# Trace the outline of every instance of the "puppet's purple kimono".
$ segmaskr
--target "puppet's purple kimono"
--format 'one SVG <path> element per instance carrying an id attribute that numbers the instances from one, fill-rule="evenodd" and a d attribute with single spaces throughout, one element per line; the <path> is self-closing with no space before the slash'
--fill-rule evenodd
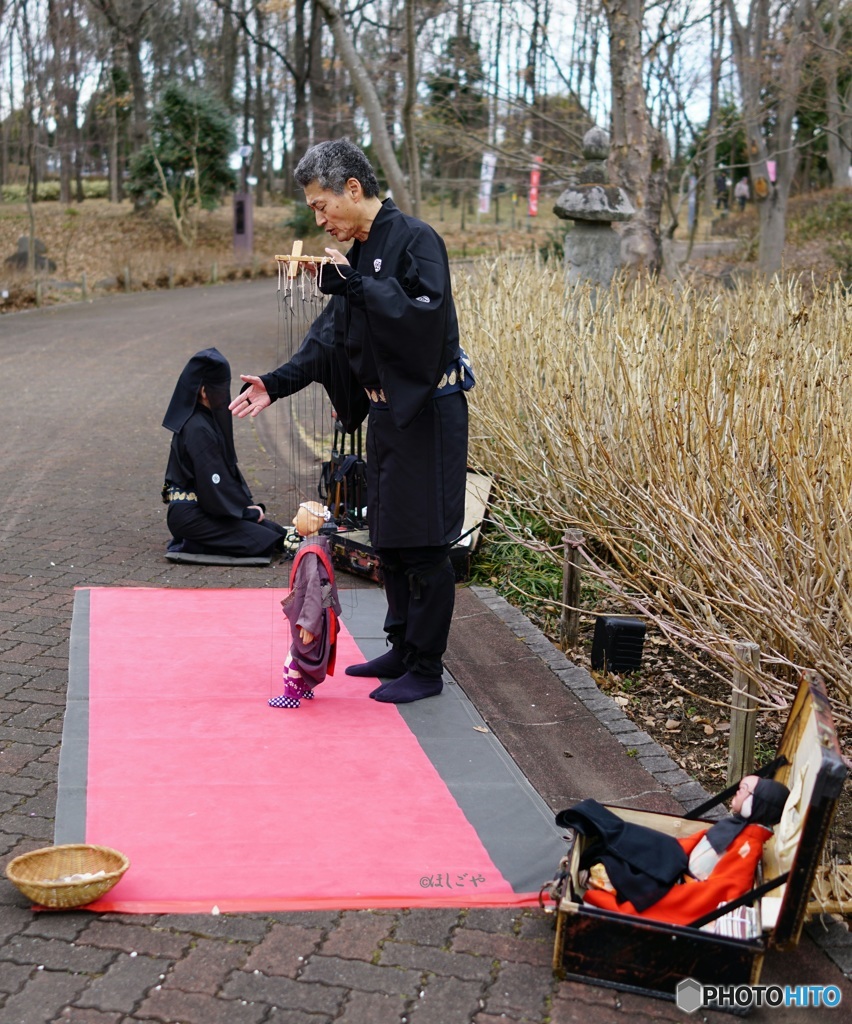
<path id="1" fill-rule="evenodd" d="M 283 611 L 291 626 L 291 645 L 284 671 L 285 696 L 289 689 L 300 691 L 290 699 L 313 698 L 313 688 L 324 680 L 327 674 L 333 673 L 337 630 L 337 618 L 341 612 L 328 541 L 325 537 L 314 536 L 305 539 L 296 553 L 290 579 L 290 592 L 281 602 Z M 302 627 L 315 637 L 311 643 L 304 643 L 300 634 Z"/>

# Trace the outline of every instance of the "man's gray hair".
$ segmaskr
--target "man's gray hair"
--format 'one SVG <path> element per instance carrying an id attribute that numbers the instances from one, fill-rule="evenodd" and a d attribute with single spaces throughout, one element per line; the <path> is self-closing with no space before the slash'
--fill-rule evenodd
<path id="1" fill-rule="evenodd" d="M 346 181 L 353 177 L 361 183 L 365 197 L 370 198 L 379 196 L 379 185 L 374 171 L 364 152 L 348 139 L 342 138 L 316 144 L 307 151 L 297 165 L 294 174 L 297 183 L 304 189 L 314 181 L 324 190 L 329 190 L 339 195 L 343 194 Z"/>

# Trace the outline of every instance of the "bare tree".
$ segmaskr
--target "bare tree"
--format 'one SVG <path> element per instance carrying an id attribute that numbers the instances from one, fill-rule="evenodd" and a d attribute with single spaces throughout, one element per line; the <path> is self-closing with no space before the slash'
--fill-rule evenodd
<path id="1" fill-rule="evenodd" d="M 2 67 L 7 74 L 5 95 L 0 93 L 0 119 L 2 123 L 2 137 L 0 137 L 0 185 L 8 183 L 13 172 L 13 147 L 16 140 L 20 151 L 22 127 L 18 114 L 16 81 L 17 77 L 14 71 L 18 15 L 17 6 L 14 0 L 8 3 L 4 0 L 0 0 L 0 59 Z M 0 191 L 0 201 L 2 201 L 2 191 Z"/>
<path id="2" fill-rule="evenodd" d="M 733 50 L 741 94 L 743 121 L 748 143 L 750 174 L 759 213 L 759 270 L 768 277 L 781 269 L 786 231 L 788 200 L 798 161 L 794 137 L 794 125 L 807 43 L 806 29 L 809 15 L 809 0 L 793 0 L 789 5 L 777 6 L 770 0 L 750 0 L 746 21 L 742 23 L 734 0 L 726 0 L 731 23 Z M 770 111 L 765 102 L 769 96 L 774 101 Z M 770 173 L 770 161 L 774 162 L 775 174 Z"/>
<path id="3" fill-rule="evenodd" d="M 643 77 L 642 32 L 644 9 L 644 0 L 602 0 L 609 26 L 610 64 L 612 101 L 612 132 L 609 164 L 612 178 L 628 192 L 636 211 L 622 232 L 622 258 L 626 266 L 656 272 L 663 266 L 660 224 L 668 167 L 668 150 L 663 134 L 651 125 Z"/>
<path id="4" fill-rule="evenodd" d="M 310 138 L 309 124 L 310 120 L 308 84 L 312 85 L 311 96 L 315 79 L 322 80 L 321 43 L 319 28 L 322 19 L 316 12 L 316 6 L 303 0 L 297 0 L 294 6 L 295 29 L 293 52 L 294 117 L 293 128 L 293 143 L 295 151 L 301 153 L 307 148 Z"/>
<path id="5" fill-rule="evenodd" d="M 243 80 L 244 143 L 248 144 L 253 133 L 256 156 L 263 136 L 263 125 L 254 124 L 248 97 L 254 87 L 255 76 L 249 58 L 249 43 L 258 51 L 263 50 L 275 56 L 287 72 L 292 89 L 284 108 L 293 112 L 289 118 L 293 136 L 293 148 L 302 153 L 309 143 L 311 117 L 309 83 L 322 76 L 320 42 L 318 30 L 322 20 L 317 14 L 314 0 L 296 0 L 292 5 L 268 2 L 262 5 L 252 2 L 257 18 L 251 20 L 245 2 L 237 8 L 231 0 L 212 0 L 227 19 L 233 22 L 241 36 L 244 69 Z M 264 120 L 272 104 L 271 100 L 264 105 Z M 263 169 L 256 165 L 259 179 Z"/>
<path id="6" fill-rule="evenodd" d="M 723 48 L 725 37 L 725 4 L 719 0 L 714 0 L 710 9 L 711 32 L 710 61 L 710 94 L 706 138 L 701 178 L 703 183 L 702 200 L 703 214 L 708 223 L 712 218 L 714 195 L 714 183 L 719 122 L 719 93 Z"/>
<path id="7" fill-rule="evenodd" d="M 51 47 L 51 74 L 53 94 L 53 106 L 56 124 L 55 145 L 59 158 L 60 182 L 60 201 L 68 205 L 72 199 L 72 180 L 76 171 L 78 185 L 77 198 L 82 199 L 80 136 L 78 124 L 79 93 L 80 89 L 79 44 L 81 18 L 75 0 L 47 0 L 47 24 Z"/>
<path id="8" fill-rule="evenodd" d="M 43 63 L 40 58 L 42 41 L 33 25 L 33 13 L 27 0 L 19 0 L 15 21 L 23 63 L 23 107 L 21 124 L 22 144 L 25 149 L 27 173 L 26 202 L 29 222 L 28 273 L 33 274 L 35 269 L 35 219 L 34 204 L 36 199 L 39 176 L 39 136 L 36 114 L 38 103 L 38 88 L 43 79 Z"/>
<path id="9" fill-rule="evenodd" d="M 417 138 L 415 113 L 417 89 L 416 36 L 415 0 L 405 0 L 405 39 L 407 55 L 406 64 L 406 83 L 403 110 L 403 121 L 407 159 L 411 189 L 412 214 L 419 217 L 421 198 L 420 162 Z"/>
<path id="10" fill-rule="evenodd" d="M 266 50 L 263 46 L 256 46 L 254 54 L 254 78 L 255 84 L 253 118 L 253 126 L 254 144 L 252 158 L 252 171 L 257 181 L 256 190 L 256 201 L 258 206 L 263 206 L 265 195 L 265 180 L 264 169 L 265 157 L 264 148 L 267 141 L 267 106 L 264 87 L 264 73 Z M 263 4 L 254 3 L 254 14 L 258 37 L 263 38 L 265 34 L 265 14 Z"/>
<path id="11" fill-rule="evenodd" d="M 309 85 L 312 110 L 313 137 L 315 141 L 334 137 L 340 134 L 338 130 L 338 112 L 334 84 L 335 67 L 333 62 L 324 62 L 323 57 L 323 33 L 324 21 L 322 13 L 314 0 L 310 4 L 309 45 L 310 50 Z M 297 153 L 302 154 L 311 140 L 306 131 L 303 137 L 296 137 L 294 132 L 294 148 Z"/>
<path id="12" fill-rule="evenodd" d="M 148 16 L 158 0 L 87 0 L 93 9 L 104 17 L 125 50 L 133 100 L 133 115 L 131 133 L 132 152 L 138 152 L 145 143 L 147 136 L 147 90 L 142 58 L 142 48 L 147 27 Z"/>
<path id="13" fill-rule="evenodd" d="M 352 78 L 369 124 L 374 148 L 393 194 L 396 204 L 405 212 L 411 212 L 412 204 L 407 182 L 397 159 L 387 125 L 381 99 L 365 65 L 353 44 L 343 17 L 332 0 L 317 0 L 336 43 L 338 51 Z"/>
<path id="14" fill-rule="evenodd" d="M 852 51 L 850 47 L 850 12 L 848 4 L 843 5 L 840 0 L 817 0 L 812 22 L 814 36 L 819 52 L 818 69 L 824 85 L 828 165 L 834 187 L 841 188 L 850 185 L 850 160 L 852 156 Z"/>
<path id="15" fill-rule="evenodd" d="M 598 67 L 601 60 L 601 40 L 604 36 L 603 25 L 604 17 L 599 0 L 577 0 L 577 13 L 571 43 L 570 59 L 567 67 L 573 78 L 566 83 L 582 107 L 588 110 L 594 120 L 597 109 L 602 103 L 600 83 L 603 76 L 598 73 Z M 561 77 L 563 71 L 560 65 L 557 70 Z"/>
<path id="16" fill-rule="evenodd" d="M 4 201 L 2 186 L 7 183 L 9 170 L 9 141 L 14 92 L 10 86 L 8 98 L 8 115 L 4 116 L 5 108 L 5 98 L 0 92 L 0 204 Z M 5 63 L 5 47 L 0 39 L 0 67 Z M 2 0 L 0 0 L 0 22 L 3 14 Z"/>
<path id="17" fill-rule="evenodd" d="M 230 109 L 233 105 L 233 99 L 238 51 L 237 29 L 233 15 L 229 10 L 223 10 L 221 28 L 219 39 L 217 68 L 219 80 L 218 94 Z"/>

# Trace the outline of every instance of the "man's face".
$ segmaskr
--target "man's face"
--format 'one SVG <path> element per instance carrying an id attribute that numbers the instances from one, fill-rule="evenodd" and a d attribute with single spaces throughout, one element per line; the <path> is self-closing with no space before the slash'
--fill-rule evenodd
<path id="1" fill-rule="evenodd" d="M 307 204 L 315 213 L 317 225 L 322 228 L 340 244 L 357 239 L 363 241 L 368 236 L 363 230 L 363 205 L 360 201 L 362 194 L 360 184 L 356 179 L 349 179 L 341 196 L 330 190 L 320 188 L 316 181 L 312 182 L 305 188 L 305 196 Z"/>

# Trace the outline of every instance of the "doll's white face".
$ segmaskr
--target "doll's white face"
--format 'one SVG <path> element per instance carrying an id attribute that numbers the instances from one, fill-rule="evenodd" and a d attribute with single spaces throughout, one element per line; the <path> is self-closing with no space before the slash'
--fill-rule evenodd
<path id="1" fill-rule="evenodd" d="M 731 810 L 736 814 L 742 813 L 745 804 L 748 799 L 749 802 L 748 811 L 750 811 L 751 802 L 749 798 L 753 796 L 759 777 L 754 775 L 750 775 L 743 778 L 740 783 L 738 789 L 731 802 Z"/>
<path id="2" fill-rule="evenodd" d="M 322 525 L 323 520 L 306 508 L 300 505 L 292 522 L 299 535 L 303 537 L 308 536 L 318 531 Z"/>

